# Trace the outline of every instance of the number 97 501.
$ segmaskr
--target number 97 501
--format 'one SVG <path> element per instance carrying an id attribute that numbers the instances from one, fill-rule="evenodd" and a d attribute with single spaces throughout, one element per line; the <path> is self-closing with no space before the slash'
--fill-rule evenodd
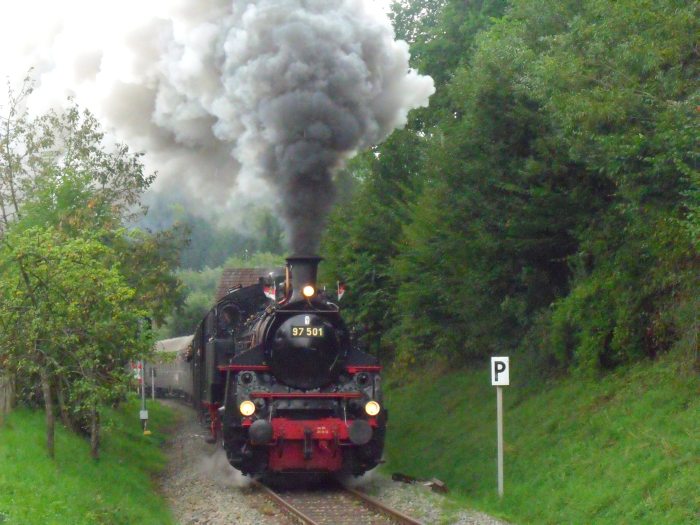
<path id="1" fill-rule="evenodd" d="M 294 337 L 324 337 L 324 327 L 298 326 L 293 326 L 291 330 L 291 335 Z"/>

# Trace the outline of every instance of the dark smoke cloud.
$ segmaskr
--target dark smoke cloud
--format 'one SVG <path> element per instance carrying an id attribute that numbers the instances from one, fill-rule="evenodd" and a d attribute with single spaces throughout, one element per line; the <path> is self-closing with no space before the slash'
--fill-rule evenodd
<path id="1" fill-rule="evenodd" d="M 315 253 L 325 218 L 335 196 L 332 174 L 344 159 L 355 151 L 382 140 L 397 126 L 404 123 L 407 109 L 426 102 L 433 89 L 432 80 L 409 73 L 407 46 L 394 41 L 393 32 L 386 21 L 367 11 L 360 0 L 291 0 L 283 1 L 262 0 L 253 3 L 235 4 L 223 45 L 226 52 L 222 70 L 226 95 L 214 105 L 220 120 L 214 128 L 220 138 L 237 143 L 234 153 L 245 169 L 256 171 L 278 192 L 280 212 L 288 225 L 292 250 L 299 253 Z"/>
<path id="2" fill-rule="evenodd" d="M 90 39 L 78 38 L 69 18 L 47 37 L 53 51 L 30 54 L 38 63 L 40 90 L 48 100 L 58 101 L 68 92 L 112 124 L 116 136 L 146 153 L 149 165 L 160 172 L 156 188 L 163 192 L 175 187 L 200 207 L 232 218 L 243 201 L 255 200 L 273 206 L 287 227 L 292 252 L 315 253 L 327 213 L 334 200 L 333 172 L 352 154 L 387 137 L 392 130 L 405 124 L 408 110 L 425 104 L 434 90 L 432 80 L 409 70 L 407 44 L 396 41 L 387 17 L 371 7 L 368 0 L 173 0 L 161 3 L 126 1 L 106 15 L 91 2 L 74 1 L 83 13 L 91 14 L 97 27 Z M 116 17 L 128 21 L 128 27 L 114 28 Z M 142 10 L 124 17 L 130 6 Z"/>

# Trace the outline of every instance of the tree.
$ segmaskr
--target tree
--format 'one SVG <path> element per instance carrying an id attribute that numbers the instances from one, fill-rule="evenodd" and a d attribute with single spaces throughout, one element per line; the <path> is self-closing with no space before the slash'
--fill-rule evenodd
<path id="1" fill-rule="evenodd" d="M 373 350 L 387 357 L 392 354 L 397 342 L 404 339 L 395 328 L 407 317 L 407 309 L 394 307 L 399 286 L 404 280 L 408 283 L 422 282 L 427 299 L 436 295 L 435 285 L 441 281 L 428 282 L 433 267 L 414 268 L 415 275 L 403 275 L 393 260 L 406 250 L 406 232 L 411 222 L 416 200 L 440 178 L 430 167 L 435 158 L 431 153 L 445 136 L 434 124 L 454 114 L 453 101 L 448 98 L 447 85 L 460 66 L 469 59 L 477 34 L 503 12 L 506 3 L 500 0 L 471 2 L 447 0 L 438 2 L 414 0 L 393 3 L 391 17 L 398 37 L 404 39 L 411 45 L 412 65 L 435 79 L 437 92 L 431 99 L 430 107 L 411 112 L 407 129 L 397 131 L 385 142 L 352 162 L 347 169 L 355 175 L 357 188 L 352 199 L 346 203 L 341 203 L 331 217 L 322 252 L 328 257 L 322 273 L 347 284 L 348 292 L 343 300 L 345 311 L 351 321 L 358 325 Z M 414 325 L 408 331 L 415 334 L 427 325 Z"/>
<path id="2" fill-rule="evenodd" d="M 688 2 L 540 2 L 521 0 L 513 3 L 505 17 L 477 37 L 473 56 L 449 83 L 451 111 L 432 135 L 427 175 L 431 181 L 415 206 L 411 224 L 406 229 L 406 243 L 396 260 L 400 311 L 409 313 L 399 329 L 400 345 L 410 356 L 451 354 L 466 360 L 504 347 L 519 352 L 545 334 L 539 350 L 564 365 L 594 370 L 603 369 L 664 351 L 695 325 L 682 322 L 673 312 L 697 278 L 697 252 L 679 222 L 687 226 L 697 168 L 697 90 L 693 85 L 697 52 L 690 36 L 698 31 L 697 7 Z"/>
<path id="3" fill-rule="evenodd" d="M 393 5 L 398 34 L 411 41 L 415 66 L 437 78 L 438 91 L 429 108 L 412 114 L 410 127 L 350 167 L 357 172 L 358 188 L 351 202 L 335 211 L 326 241 L 334 274 L 353 282 L 346 303 L 352 319 L 370 321 L 372 338 L 397 349 L 399 363 L 444 359 L 463 364 L 506 349 L 536 359 L 536 364 L 593 371 L 608 369 L 685 343 L 697 357 L 698 205 L 697 47 L 693 36 L 699 31 L 697 4 L 683 0 L 645 1 L 546 1 L 480 2 L 415 0 Z M 385 152 L 401 151 L 390 171 L 380 172 Z M 412 175 L 402 180 L 402 163 Z M 390 190 L 394 179 L 402 190 Z"/>
<path id="4" fill-rule="evenodd" d="M 137 321 L 146 317 L 160 321 L 180 301 L 181 287 L 171 272 L 179 257 L 178 249 L 181 242 L 176 230 L 155 235 L 123 228 L 142 210 L 138 199 L 154 178 L 145 174 L 139 157 L 123 145 L 105 146 L 99 124 L 89 112 L 81 111 L 74 105 L 62 112 L 52 112 L 32 120 L 18 106 L 24 99 L 10 95 L 11 103 L 1 139 L 0 165 L 2 169 L 3 229 L 0 247 L 3 262 L 0 279 L 6 286 L 0 307 L 0 323 L 7 328 L 0 353 L 16 372 L 31 377 L 40 376 L 47 419 L 47 447 L 53 456 L 54 400 L 58 400 L 64 422 L 90 433 L 93 455 L 97 458 L 99 438 L 99 406 L 121 396 L 127 377 L 124 372 L 127 361 L 148 347 L 136 339 Z M 32 92 L 26 84 L 21 97 Z"/>
<path id="5" fill-rule="evenodd" d="M 396 132 L 381 146 L 353 160 L 348 168 L 359 181 L 359 188 L 350 202 L 338 206 L 331 216 L 322 246 L 322 253 L 327 259 L 321 267 L 323 279 L 332 283 L 341 281 L 347 284 L 348 291 L 343 300 L 345 312 L 350 322 L 356 325 L 369 347 L 377 354 L 391 354 L 391 349 L 382 338 L 387 328 L 393 324 L 393 311 L 391 307 L 395 292 L 395 285 L 390 264 L 402 240 L 402 228 L 408 217 L 408 204 L 415 196 L 421 183 L 418 171 L 423 162 L 422 137 L 409 130 Z"/>
<path id="6" fill-rule="evenodd" d="M 19 91 L 15 92 L 8 82 L 8 104 L 6 114 L 0 117 L 0 218 L 3 232 L 10 223 L 20 217 L 19 208 L 23 184 L 28 176 L 27 168 L 32 165 L 35 159 L 33 153 L 41 146 L 35 136 L 35 128 L 31 126 L 27 113 L 23 108 L 27 99 L 33 90 L 33 86 L 28 76 L 24 81 Z"/>
<path id="7" fill-rule="evenodd" d="M 100 407 L 119 398 L 123 393 L 127 373 L 123 364 L 147 351 L 149 342 L 137 337 L 138 321 L 148 314 L 136 300 L 136 291 L 127 285 L 119 266 L 114 264 L 114 253 L 100 239 L 102 231 L 79 238 L 67 238 L 54 228 L 33 228 L 8 232 L 0 251 L 0 288 L 3 292 L 0 301 L 0 320 L 3 329 L 0 335 L 0 351 L 10 369 L 22 374 L 40 375 L 47 417 L 47 450 L 53 458 L 53 401 L 51 380 L 56 379 L 67 388 L 63 393 L 74 417 L 88 421 L 93 458 L 98 456 Z"/>

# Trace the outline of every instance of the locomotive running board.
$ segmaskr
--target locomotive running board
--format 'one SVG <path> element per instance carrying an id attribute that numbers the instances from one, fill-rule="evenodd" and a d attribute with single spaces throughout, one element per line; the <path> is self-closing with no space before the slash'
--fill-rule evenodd
<path id="1" fill-rule="evenodd" d="M 256 365 L 234 364 L 227 365 L 222 365 L 218 366 L 218 370 L 222 372 L 230 371 L 233 372 L 249 371 L 258 372 L 270 372 L 271 370 L 270 365 Z M 376 365 L 346 365 L 345 370 L 349 373 L 353 374 L 361 372 L 371 372 L 378 373 L 382 371 L 382 366 Z"/>

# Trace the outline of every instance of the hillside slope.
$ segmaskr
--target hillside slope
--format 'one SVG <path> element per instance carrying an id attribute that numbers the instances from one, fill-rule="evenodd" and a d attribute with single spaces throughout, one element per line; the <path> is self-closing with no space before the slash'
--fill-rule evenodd
<path id="1" fill-rule="evenodd" d="M 691 372 L 682 373 L 671 355 L 658 362 L 644 363 L 600 379 L 569 378 L 535 391 L 511 385 L 504 392 L 505 430 L 505 497 L 500 502 L 496 494 L 496 451 L 495 394 L 487 369 L 480 372 L 455 372 L 388 389 L 387 406 L 391 413 L 387 451 L 388 471 L 443 479 L 460 502 L 504 517 L 520 524 L 537 523 L 683 524 L 700 522 L 700 378 Z M 518 376 L 518 367 L 528 366 L 511 358 L 511 378 Z"/>
<path id="2" fill-rule="evenodd" d="M 20 408 L 8 416 L 0 426 L 0 522 L 4 525 L 129 525 L 139 523 L 158 525 L 168 525 L 173 523 L 169 510 L 162 497 L 156 493 L 152 477 L 165 466 L 165 458 L 160 448 L 166 437 L 165 429 L 175 421 L 172 412 L 158 404 L 149 404 L 151 436 L 144 436 L 141 430 L 138 401 L 134 399 L 122 405 L 120 410 L 107 410 L 103 419 L 103 445 L 100 461 L 90 459 L 89 442 L 65 430 L 61 425 L 57 425 L 56 446 L 56 460 L 47 459 L 44 439 L 45 429 L 43 412 Z"/>

